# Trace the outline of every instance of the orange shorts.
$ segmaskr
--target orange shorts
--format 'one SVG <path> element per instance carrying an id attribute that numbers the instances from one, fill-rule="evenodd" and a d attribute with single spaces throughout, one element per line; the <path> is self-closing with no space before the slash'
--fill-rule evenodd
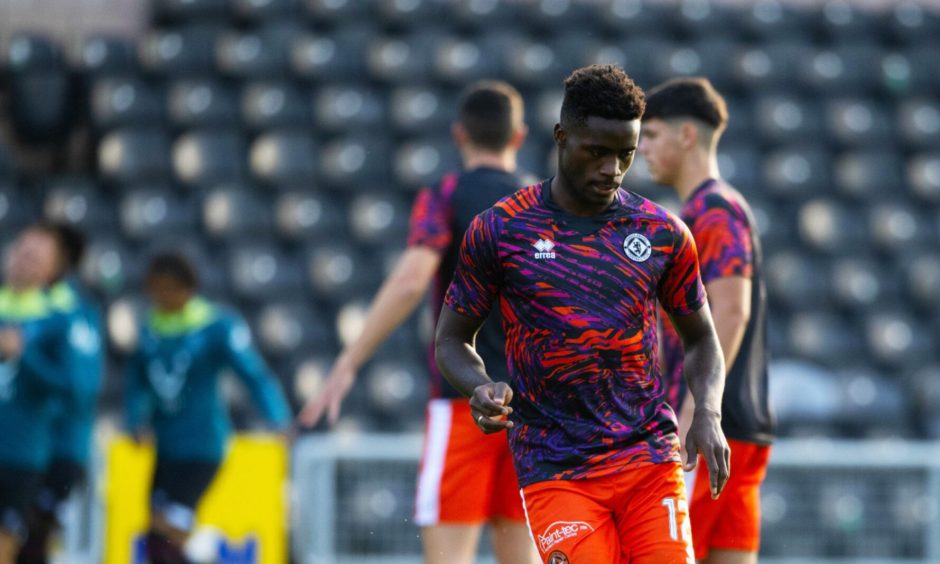
<path id="1" fill-rule="evenodd" d="M 718 500 L 711 499 L 708 471 L 703 459 L 699 458 L 694 481 L 690 510 L 696 559 L 705 559 L 711 549 L 726 549 L 750 552 L 757 552 L 759 548 L 760 530 L 759 488 L 765 476 L 770 454 L 770 447 L 736 440 L 728 440 L 731 451 L 731 472 L 728 482 Z"/>
<path id="2" fill-rule="evenodd" d="M 530 529 L 542 560 L 545 564 L 694 564 L 691 535 L 683 475 L 679 463 L 665 463 L 644 466 L 597 478 L 540 482 L 524 487 L 522 492 Z"/>
<path id="3" fill-rule="evenodd" d="M 415 523 L 422 527 L 444 524 L 481 524 L 496 518 L 504 518 L 524 523 L 525 517 L 518 489 L 518 483 L 505 432 L 488 435 L 479 430 L 472 418 L 468 400 L 435 399 L 429 402 L 427 416 L 424 449 L 419 469 L 416 497 Z"/>

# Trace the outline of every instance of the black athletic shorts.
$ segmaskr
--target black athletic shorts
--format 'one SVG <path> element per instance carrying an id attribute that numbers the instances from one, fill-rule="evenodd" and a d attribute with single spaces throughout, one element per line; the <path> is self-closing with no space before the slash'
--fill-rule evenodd
<path id="1" fill-rule="evenodd" d="M 193 515 L 200 500 L 208 489 L 215 477 L 220 466 L 220 461 L 204 461 L 162 460 L 158 458 L 156 464 L 151 491 L 151 510 L 160 512 L 176 527 L 183 530 L 191 529 Z"/>
<path id="2" fill-rule="evenodd" d="M 53 512 L 68 499 L 74 489 L 85 482 L 87 472 L 85 466 L 74 461 L 63 459 L 55 459 L 48 466 L 44 476 L 40 492 L 38 496 L 38 506 L 42 511 Z"/>
<path id="3" fill-rule="evenodd" d="M 43 474 L 39 471 L 11 465 L 0 465 L 0 527 L 21 539 L 26 540 L 28 516 L 40 488 Z"/>

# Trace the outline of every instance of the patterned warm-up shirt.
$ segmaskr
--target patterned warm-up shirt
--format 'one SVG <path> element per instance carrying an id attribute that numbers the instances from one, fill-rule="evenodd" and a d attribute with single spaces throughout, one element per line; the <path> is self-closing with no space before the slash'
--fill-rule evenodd
<path id="1" fill-rule="evenodd" d="M 514 397 L 510 445 L 521 487 L 544 480 L 580 479 L 611 474 L 625 468 L 679 460 L 675 416 L 665 400 L 658 363 L 656 304 L 658 300 L 675 315 L 690 315 L 706 303 L 694 243 L 686 226 L 663 208 L 635 194 L 620 189 L 611 207 L 598 217 L 577 217 L 566 212 L 551 199 L 551 180 L 519 190 L 476 218 L 465 235 L 455 276 L 444 301 L 454 312 L 477 319 L 485 318 L 497 298 L 506 334 L 506 349 Z"/>
<path id="2" fill-rule="evenodd" d="M 701 274 L 704 284 L 723 278 L 739 276 L 752 280 L 751 315 L 735 362 L 728 369 L 722 408 L 722 427 L 728 438 L 763 444 L 772 442 L 775 430 L 775 423 L 768 397 L 766 318 L 767 314 L 766 292 L 762 275 L 762 257 L 760 242 L 749 206 L 739 192 L 724 182 L 709 179 L 693 192 L 683 207 L 681 217 L 690 228 L 698 248 Z M 668 319 L 662 319 L 663 369 L 670 404 L 678 409 L 686 394 L 686 386 L 683 377 L 683 353 L 681 341 Z"/>

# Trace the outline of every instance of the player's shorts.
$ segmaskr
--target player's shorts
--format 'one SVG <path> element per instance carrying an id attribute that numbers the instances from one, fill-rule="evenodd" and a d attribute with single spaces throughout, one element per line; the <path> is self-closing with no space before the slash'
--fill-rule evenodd
<path id="1" fill-rule="evenodd" d="M 86 476 L 86 470 L 84 465 L 74 461 L 63 459 L 54 459 L 46 469 L 38 497 L 38 506 L 42 511 L 52 513 L 69 498 L 74 488 L 84 483 Z"/>
<path id="2" fill-rule="evenodd" d="M 42 475 L 40 471 L 12 465 L 1 465 L 0 470 L 0 528 L 12 534 L 22 541 L 26 539 L 28 517 L 41 483 Z"/>
<path id="3" fill-rule="evenodd" d="M 530 530 L 544 564 L 588 563 L 633 564 L 694 564 L 691 533 L 682 470 L 677 462 L 644 466 L 597 478 L 540 482 L 524 487 L 522 493 Z"/>
<path id="4" fill-rule="evenodd" d="M 770 447 L 741 441 L 729 440 L 731 451 L 731 470 L 729 480 L 717 501 L 711 499 L 708 469 L 700 456 L 697 467 L 691 502 L 691 518 L 696 558 L 705 559 L 711 549 L 725 549 L 752 552 L 757 552 L 759 548 L 760 532 L 759 488 L 765 476 L 770 454 Z"/>
<path id="5" fill-rule="evenodd" d="M 197 461 L 161 460 L 158 456 L 151 491 L 151 510 L 159 513 L 174 527 L 183 531 L 190 531 L 195 523 L 195 513 L 197 505 L 217 474 L 220 465 L 219 461 Z"/>
<path id="6" fill-rule="evenodd" d="M 444 524 L 482 524 L 498 517 L 525 523 L 525 518 L 518 492 L 518 483 L 505 432 L 487 435 L 478 429 L 471 416 L 469 402 L 465 399 L 433 399 L 428 404 L 424 449 L 420 465 L 417 484 L 415 522 L 422 527 Z"/>

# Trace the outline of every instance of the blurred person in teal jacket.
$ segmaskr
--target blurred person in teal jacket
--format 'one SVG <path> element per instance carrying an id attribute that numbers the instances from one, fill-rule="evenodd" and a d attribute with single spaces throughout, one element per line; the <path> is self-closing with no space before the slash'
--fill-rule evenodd
<path id="1" fill-rule="evenodd" d="M 197 275 L 185 257 L 164 253 L 151 260 L 146 277 L 146 288 L 153 307 L 140 331 L 137 349 L 130 359 L 125 378 L 128 431 L 139 441 L 149 420 L 156 439 L 156 465 L 151 493 L 151 524 L 147 539 L 147 554 L 152 564 L 189 562 L 183 554 L 186 540 L 193 527 L 197 504 L 210 485 L 225 456 L 232 425 L 220 389 L 220 377 L 224 370 L 231 369 L 247 387 L 268 422 L 279 431 L 286 430 L 290 420 L 289 408 L 279 384 L 253 346 L 250 330 L 239 315 L 197 296 Z"/>
<path id="2" fill-rule="evenodd" d="M 37 494 L 52 451 L 52 427 L 56 410 L 68 393 L 74 378 L 72 372 L 77 365 L 71 357 L 73 350 L 61 345 L 68 339 L 69 317 L 52 307 L 44 284 L 60 269 L 57 236 L 54 230 L 42 225 L 28 228 L 18 236 L 7 255 L 4 267 L 4 284 L 0 289 L 0 556 L 0 564 L 12 564 L 25 537 L 29 509 Z"/>
<path id="3" fill-rule="evenodd" d="M 85 237 L 80 231 L 64 224 L 43 224 L 38 226 L 55 232 L 60 264 L 52 279 L 47 281 L 49 303 L 54 310 L 68 317 L 69 328 L 64 346 L 70 349 L 70 357 L 74 365 L 69 373 L 75 378 L 62 398 L 52 428 L 52 447 L 51 460 L 47 468 L 30 517 L 28 538 L 17 559 L 18 564 L 44 564 L 48 561 L 49 537 L 59 524 L 57 516 L 73 489 L 85 482 L 90 464 L 92 434 L 98 407 L 98 397 L 102 386 L 103 354 L 100 311 L 76 275 L 85 249 Z"/>

